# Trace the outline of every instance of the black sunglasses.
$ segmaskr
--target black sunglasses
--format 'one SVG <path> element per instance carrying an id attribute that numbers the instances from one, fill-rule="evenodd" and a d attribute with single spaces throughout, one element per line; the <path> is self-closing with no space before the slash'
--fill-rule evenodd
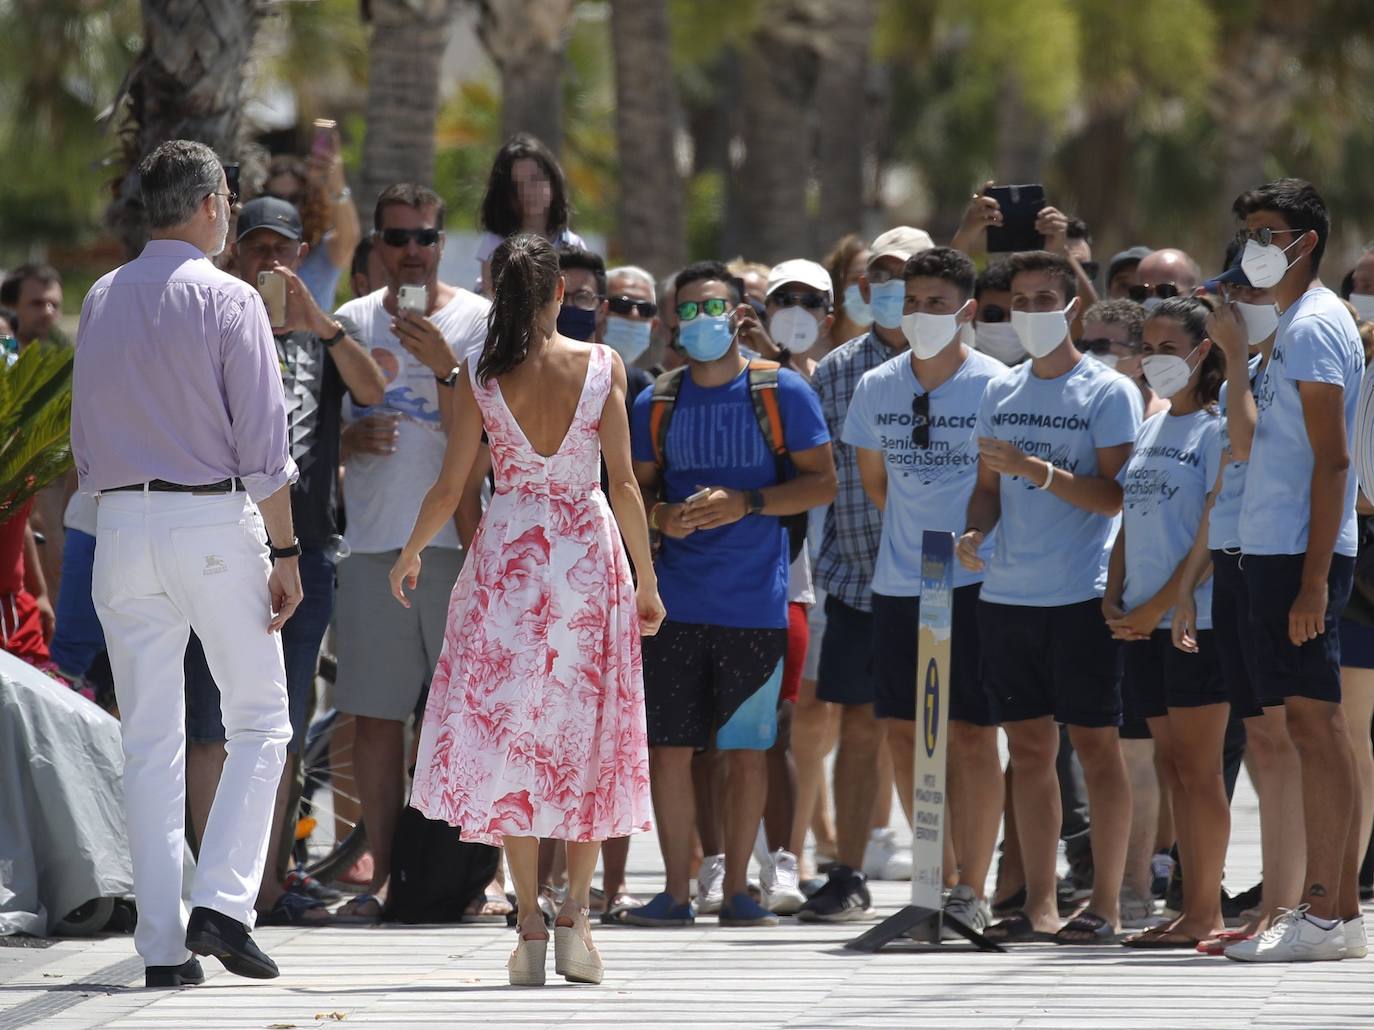
<path id="1" fill-rule="evenodd" d="M 768 296 L 768 302 L 783 307 L 801 306 L 809 310 L 819 310 L 828 308 L 829 304 L 827 297 L 823 294 L 815 291 L 797 292 L 778 291 Z"/>
<path id="2" fill-rule="evenodd" d="M 644 301 L 637 301 L 626 296 L 608 297 L 607 304 L 610 312 L 622 316 L 627 315 L 634 311 L 642 318 L 647 319 L 654 317 L 657 313 L 657 306 L 654 302 Z"/>
<path id="3" fill-rule="evenodd" d="M 1107 338 L 1085 338 L 1078 341 L 1078 347 L 1081 353 L 1105 354 L 1110 352 L 1111 348 L 1116 342 Z M 1127 344 L 1123 344 L 1129 349 L 1136 349 Z"/>
<path id="4" fill-rule="evenodd" d="M 1002 307 L 997 305 L 989 304 L 980 307 L 977 315 L 978 321 L 986 323 L 998 323 L 1007 321 L 1009 316 L 1008 311 Z"/>
<path id="5" fill-rule="evenodd" d="M 398 248 L 404 247 L 409 241 L 413 240 L 422 247 L 431 247 L 437 244 L 441 235 L 441 231 L 434 228 L 411 229 L 395 228 L 387 228 L 380 231 L 379 235 L 383 243 L 390 247 Z"/>
<path id="6" fill-rule="evenodd" d="M 930 393 L 922 393 L 914 396 L 912 406 L 912 425 L 911 438 L 913 446 L 920 449 L 928 449 L 930 445 Z"/>
<path id="7" fill-rule="evenodd" d="M 1175 283 L 1162 283 L 1154 286 L 1146 284 L 1132 285 L 1128 287 L 1128 295 L 1131 300 L 1142 303 L 1151 296 L 1161 299 L 1168 299 L 1179 295 L 1180 291 Z"/>

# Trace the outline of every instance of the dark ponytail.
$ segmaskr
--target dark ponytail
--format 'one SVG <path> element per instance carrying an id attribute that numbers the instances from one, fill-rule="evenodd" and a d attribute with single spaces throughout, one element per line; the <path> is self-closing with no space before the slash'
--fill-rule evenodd
<path id="1" fill-rule="evenodd" d="M 1206 321 L 1215 309 L 1211 297 L 1205 296 L 1173 297 L 1165 300 L 1147 315 L 1146 321 L 1161 318 L 1166 318 L 1180 325 L 1191 338 L 1194 348 L 1207 336 Z M 1212 407 L 1218 402 L 1220 390 L 1226 376 L 1225 354 L 1214 341 L 1202 363 L 1195 389 L 1195 398 L 1202 407 Z"/>
<path id="2" fill-rule="evenodd" d="M 553 299 L 560 272 L 557 254 L 551 245 L 538 234 L 520 233 L 505 239 L 493 254 L 490 265 L 495 297 L 489 311 L 487 337 L 477 368 L 477 378 L 482 385 L 518 366 L 528 355 L 539 311 Z"/>

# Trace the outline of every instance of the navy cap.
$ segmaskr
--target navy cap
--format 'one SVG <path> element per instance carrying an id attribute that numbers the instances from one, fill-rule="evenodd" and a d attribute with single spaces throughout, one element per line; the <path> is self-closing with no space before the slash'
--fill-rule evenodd
<path id="1" fill-rule="evenodd" d="M 1136 246 L 1115 254 L 1108 265 L 1107 276 L 1105 281 L 1108 286 L 1122 266 L 1129 264 L 1137 264 L 1154 251 L 1150 248 L 1145 246 Z"/>
<path id="2" fill-rule="evenodd" d="M 238 215 L 236 240 L 241 240 L 248 234 L 258 229 L 269 229 L 288 239 L 302 240 L 303 230 L 300 218 L 294 206 L 284 200 L 264 195 L 249 201 L 243 205 Z"/>
<path id="3" fill-rule="evenodd" d="M 1223 285 L 1232 285 L 1244 287 L 1251 287 L 1252 285 L 1242 267 L 1242 260 L 1245 249 L 1239 248 L 1230 266 L 1219 275 L 1203 283 L 1201 288 L 1211 293 L 1220 293 L 1219 287 Z"/>

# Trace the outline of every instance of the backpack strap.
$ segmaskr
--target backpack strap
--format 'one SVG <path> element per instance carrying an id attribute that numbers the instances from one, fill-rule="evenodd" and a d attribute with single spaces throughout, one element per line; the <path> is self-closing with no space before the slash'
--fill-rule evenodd
<path id="1" fill-rule="evenodd" d="M 750 395 L 756 418 L 770 452 L 779 458 L 785 456 L 787 452 L 784 430 L 778 398 L 779 363 L 770 361 L 756 360 L 750 362 L 748 370 Z"/>
<path id="2" fill-rule="evenodd" d="M 658 375 L 652 388 L 650 419 L 650 431 L 654 452 L 656 465 L 661 469 L 665 466 L 666 444 L 667 434 L 674 406 L 680 391 L 683 377 L 687 370 L 687 365 Z"/>

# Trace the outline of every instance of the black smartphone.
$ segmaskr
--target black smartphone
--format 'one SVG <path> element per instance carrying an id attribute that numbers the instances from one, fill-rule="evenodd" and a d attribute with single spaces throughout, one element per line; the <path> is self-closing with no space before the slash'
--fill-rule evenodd
<path id="1" fill-rule="evenodd" d="M 1002 226 L 989 226 L 987 230 L 987 249 L 990 254 L 1043 249 L 1045 237 L 1034 229 L 1039 212 L 1045 207 L 1045 194 L 1042 184 L 1017 185 L 995 186 L 984 191 L 984 195 L 994 198 L 998 202 L 1003 218 Z"/>
<path id="2" fill-rule="evenodd" d="M 231 206 L 236 203 L 240 197 L 240 166 L 236 163 L 223 165 Z"/>

